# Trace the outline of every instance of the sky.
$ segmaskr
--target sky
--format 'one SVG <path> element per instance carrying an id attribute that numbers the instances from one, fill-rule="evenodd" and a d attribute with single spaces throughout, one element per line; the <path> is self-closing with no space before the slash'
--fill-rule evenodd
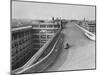
<path id="1" fill-rule="evenodd" d="M 30 2 L 23 2 L 13 1 L 12 4 L 12 18 L 29 19 L 50 19 L 54 16 L 55 17 L 60 17 L 64 19 L 77 19 L 79 20 L 84 18 L 84 17 L 88 20 L 95 20 L 95 6 L 83 6 L 77 5 L 59 4 L 42 3 Z"/>

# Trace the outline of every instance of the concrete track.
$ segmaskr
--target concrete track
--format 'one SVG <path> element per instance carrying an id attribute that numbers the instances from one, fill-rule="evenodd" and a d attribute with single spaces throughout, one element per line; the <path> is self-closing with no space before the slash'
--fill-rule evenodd
<path id="1" fill-rule="evenodd" d="M 95 67 L 95 41 L 92 41 L 89 39 L 84 35 L 84 31 L 83 31 L 79 28 L 73 23 L 68 23 L 67 25 L 66 23 L 66 28 L 62 30 L 62 34 L 64 34 L 64 46 L 67 42 L 72 46 L 68 49 L 66 49 L 62 48 L 62 52 L 61 53 L 55 61 L 54 64 L 53 64 L 45 71 L 56 71 L 71 70 L 86 69 L 94 69 Z"/>

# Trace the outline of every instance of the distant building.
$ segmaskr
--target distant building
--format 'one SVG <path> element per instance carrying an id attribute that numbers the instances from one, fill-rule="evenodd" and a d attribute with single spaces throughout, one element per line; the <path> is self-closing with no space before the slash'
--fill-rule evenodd
<path id="1" fill-rule="evenodd" d="M 81 24 L 82 27 L 88 30 L 89 30 L 88 21 L 85 20 L 85 17 Z"/>
<path id="2" fill-rule="evenodd" d="M 34 33 L 37 35 L 38 35 L 38 37 L 40 41 L 39 45 L 40 43 L 40 46 L 42 46 L 55 34 L 58 29 L 60 29 L 60 25 L 56 23 L 39 23 L 38 25 L 34 25 L 33 23 L 33 28 L 32 29 L 38 33 Z"/>
<path id="3" fill-rule="evenodd" d="M 88 21 L 89 31 L 95 34 L 96 32 L 96 23 L 93 21 L 89 22 Z"/>
<path id="4" fill-rule="evenodd" d="M 94 20 L 92 21 L 88 21 L 87 19 L 87 22 L 84 18 L 83 22 L 82 20 L 79 25 L 91 32 L 95 34 L 96 30 L 96 24 Z"/>

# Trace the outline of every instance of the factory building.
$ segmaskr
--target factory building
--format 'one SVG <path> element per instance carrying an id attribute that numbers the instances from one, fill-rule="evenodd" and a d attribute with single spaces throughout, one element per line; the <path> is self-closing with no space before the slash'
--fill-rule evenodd
<path id="1" fill-rule="evenodd" d="M 12 69 L 15 69 L 24 65 L 37 51 L 51 38 L 52 38 L 52 37 L 60 27 L 60 26 L 59 24 L 55 22 L 55 23 L 32 23 L 32 25 L 26 26 L 17 27 L 13 28 L 12 28 L 11 32 L 12 30 L 11 36 L 12 34 L 11 47 L 11 53 L 12 59 L 11 57 L 12 65 Z"/>

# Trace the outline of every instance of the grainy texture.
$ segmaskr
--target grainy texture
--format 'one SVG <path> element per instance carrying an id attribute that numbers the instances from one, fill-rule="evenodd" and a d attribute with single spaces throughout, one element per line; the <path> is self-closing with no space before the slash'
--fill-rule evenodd
<path id="1" fill-rule="evenodd" d="M 61 32 L 64 34 L 64 43 L 65 41 L 64 45 L 67 41 L 71 46 L 68 50 L 62 49 L 62 51 L 59 57 L 59 59 L 57 59 L 55 63 L 49 68 L 48 67 L 47 71 L 56 71 L 71 70 L 86 69 L 91 69 L 95 68 L 95 41 L 92 41 L 85 36 L 83 31 L 78 28 L 78 27 L 73 24 L 75 23 L 70 23 L 66 24 L 66 28 Z"/>

